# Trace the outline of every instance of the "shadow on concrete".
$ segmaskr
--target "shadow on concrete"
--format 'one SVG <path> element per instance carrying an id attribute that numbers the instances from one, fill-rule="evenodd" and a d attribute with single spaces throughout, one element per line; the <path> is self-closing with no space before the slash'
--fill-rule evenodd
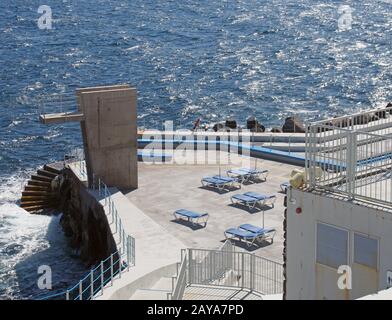
<path id="1" fill-rule="evenodd" d="M 188 227 L 194 231 L 205 228 L 204 224 L 195 224 L 189 221 L 181 219 L 173 219 L 170 221 L 187 227 Z"/>
<path id="2" fill-rule="evenodd" d="M 260 212 L 265 212 L 274 208 L 272 207 L 267 205 L 257 206 L 253 207 L 255 208 L 250 208 L 247 206 L 243 204 L 239 203 L 230 203 L 229 206 L 240 209 L 246 211 L 251 214 L 254 214 Z"/>
<path id="3" fill-rule="evenodd" d="M 268 246 L 272 244 L 272 243 L 266 240 L 264 241 L 255 242 L 252 246 L 247 245 L 244 241 L 242 241 L 235 239 L 230 239 L 231 243 L 236 247 L 243 249 L 249 252 L 252 252 L 257 250 Z M 220 242 L 224 243 L 228 240 L 225 239 Z"/>
<path id="4" fill-rule="evenodd" d="M 225 194 L 232 191 L 239 190 L 239 188 L 237 187 L 226 187 L 226 189 L 224 189 L 220 190 L 220 189 L 208 186 L 200 186 L 197 188 L 202 189 L 212 191 L 219 194 Z"/>
<path id="5" fill-rule="evenodd" d="M 248 185 L 252 185 L 261 183 L 265 183 L 266 181 L 266 179 L 262 179 L 258 178 L 259 179 L 248 180 L 243 182 L 242 184 L 248 186 Z"/>

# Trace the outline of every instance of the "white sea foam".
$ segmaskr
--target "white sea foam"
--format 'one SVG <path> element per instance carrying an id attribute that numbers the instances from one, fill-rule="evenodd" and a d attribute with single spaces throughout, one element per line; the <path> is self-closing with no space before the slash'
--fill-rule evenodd
<path id="1" fill-rule="evenodd" d="M 10 299 L 31 298 L 41 294 L 36 284 L 38 278 L 37 267 L 42 264 L 47 264 L 51 266 L 54 275 L 53 286 L 58 288 L 64 282 L 71 282 L 76 281 L 75 275 L 64 275 L 64 268 L 67 271 L 74 270 L 77 277 L 83 268 L 78 260 L 74 261 L 70 258 L 70 250 L 67 246 L 66 239 L 63 235 L 59 222 L 60 216 L 33 215 L 18 206 L 17 202 L 20 197 L 22 188 L 27 178 L 32 172 L 18 173 L 8 177 L 1 177 L 0 194 L 0 299 Z"/>

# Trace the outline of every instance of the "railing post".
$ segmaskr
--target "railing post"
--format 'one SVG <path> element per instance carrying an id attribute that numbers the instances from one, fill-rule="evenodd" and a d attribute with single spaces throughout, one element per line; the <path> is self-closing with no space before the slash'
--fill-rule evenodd
<path id="1" fill-rule="evenodd" d="M 353 132 L 348 132 L 347 135 L 347 159 L 346 163 L 347 185 L 348 190 L 347 191 L 349 196 L 349 200 L 354 198 L 355 188 L 355 178 L 357 162 L 357 155 L 356 157 L 357 149 L 357 134 L 354 130 Z"/>
<path id="2" fill-rule="evenodd" d="M 131 249 L 132 251 L 131 244 L 131 237 L 129 236 L 127 236 L 127 269 L 129 272 L 131 260 Z"/>
<path id="3" fill-rule="evenodd" d="M 193 275 L 192 265 L 193 261 L 192 253 L 192 249 L 187 249 L 188 251 L 188 284 L 192 284 L 194 282 Z"/>
<path id="4" fill-rule="evenodd" d="M 126 245 L 125 247 L 126 241 L 124 228 L 121 229 L 122 237 L 122 241 L 121 245 L 123 253 L 123 254 L 126 253 Z"/>
<path id="5" fill-rule="evenodd" d="M 83 298 L 83 283 L 80 279 L 79 284 L 79 300 L 82 300 Z"/>
<path id="6" fill-rule="evenodd" d="M 90 273 L 90 295 L 91 295 L 90 299 L 92 300 L 94 296 L 94 273 L 93 268 Z"/>
<path id="7" fill-rule="evenodd" d="M 119 278 L 121 278 L 122 267 L 122 263 L 121 252 L 119 252 L 119 257 L 118 266 L 118 270 Z"/>
<path id="8" fill-rule="evenodd" d="M 101 293 L 103 296 L 104 282 L 104 264 L 102 260 L 101 263 L 101 267 L 100 265 L 101 275 Z"/>
<path id="9" fill-rule="evenodd" d="M 122 228 L 121 220 L 119 216 L 117 216 L 117 223 L 118 225 L 116 231 L 117 232 L 119 233 L 119 239 L 120 243 L 119 243 L 120 245 L 122 240 L 121 237 L 121 226 Z"/>
<path id="10" fill-rule="evenodd" d="M 110 257 L 110 268 L 111 276 L 110 274 L 111 282 L 111 286 L 113 286 L 113 252 Z"/>
<path id="11" fill-rule="evenodd" d="M 278 293 L 277 292 L 277 283 L 276 274 L 277 264 L 274 264 L 274 294 Z"/>
<path id="12" fill-rule="evenodd" d="M 250 257 L 250 290 L 252 291 L 254 288 L 255 273 L 253 272 L 255 271 L 254 268 L 254 263 L 255 257 L 254 259 L 254 254 L 251 254 Z"/>
<path id="13" fill-rule="evenodd" d="M 245 286 L 244 280 L 245 276 L 244 265 L 244 254 L 243 252 L 239 253 L 241 254 L 241 275 L 242 283 L 241 287 L 243 288 L 245 287 L 244 284 Z"/>

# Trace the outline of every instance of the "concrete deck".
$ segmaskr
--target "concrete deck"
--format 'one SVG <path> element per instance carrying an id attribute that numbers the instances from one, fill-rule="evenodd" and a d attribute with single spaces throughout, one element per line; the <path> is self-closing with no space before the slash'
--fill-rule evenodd
<path id="1" fill-rule="evenodd" d="M 297 167 L 265 160 L 257 160 L 257 168 L 269 169 L 269 175 L 266 182 L 259 182 L 251 184 L 243 185 L 241 189 L 220 193 L 214 190 L 201 187 L 201 179 L 206 176 L 219 174 L 219 165 L 215 164 L 178 165 L 172 164 L 151 164 L 139 163 L 139 189 L 126 193 L 127 198 L 162 227 L 170 234 L 174 236 L 187 247 L 214 249 L 220 247 L 225 240 L 224 231 L 230 227 L 235 227 L 246 222 L 263 227 L 263 211 L 257 209 L 250 211 L 244 207 L 231 205 L 230 197 L 235 194 L 250 191 L 269 194 L 275 194 L 277 198 L 274 208 L 265 208 L 264 219 L 265 226 L 276 228 L 277 232 L 273 244 L 266 243 L 259 247 L 248 248 L 241 243 L 236 243 L 240 248 L 277 261 L 282 262 L 283 242 L 283 217 L 284 209 L 283 202 L 284 194 L 280 193 L 280 183 L 287 181 L 292 170 Z M 206 228 L 197 228 L 184 222 L 180 223 L 173 220 L 173 212 L 180 208 L 209 213 L 210 217 Z M 254 159 L 231 155 L 230 160 L 232 164 L 220 165 L 222 176 L 228 169 L 248 165 L 255 166 Z"/>
<path id="2" fill-rule="evenodd" d="M 188 286 L 185 290 L 183 300 L 263 300 L 262 296 L 253 292 L 239 288 L 233 288 L 206 286 L 199 286 L 194 285 Z"/>
<path id="3" fill-rule="evenodd" d="M 148 279 L 144 281 L 143 277 L 152 272 L 180 261 L 181 249 L 186 246 L 175 237 L 169 233 L 149 217 L 133 205 L 121 192 L 114 188 L 110 188 L 111 196 L 122 222 L 125 232 L 135 238 L 135 266 L 132 266 L 130 271 L 122 273 L 121 278 L 117 276 L 113 286 L 107 285 L 102 295 L 95 298 L 98 300 L 121 299 L 127 299 L 132 295 L 132 291 L 128 286 L 140 278 L 138 285 L 142 287 Z M 95 196 L 99 198 L 98 192 L 94 192 Z M 104 200 L 100 199 L 101 204 L 104 205 Z M 106 212 L 109 206 L 105 206 Z"/>

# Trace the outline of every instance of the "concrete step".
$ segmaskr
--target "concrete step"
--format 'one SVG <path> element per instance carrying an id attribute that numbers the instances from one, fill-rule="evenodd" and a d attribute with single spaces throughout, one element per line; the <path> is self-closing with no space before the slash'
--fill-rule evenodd
<path id="1" fill-rule="evenodd" d="M 60 174 L 61 171 L 53 167 L 48 165 L 44 165 L 43 169 L 46 171 L 52 172 L 53 173 L 57 175 Z"/>
<path id="2" fill-rule="evenodd" d="M 40 170 L 37 170 L 37 174 L 43 176 L 45 176 L 51 178 L 55 178 L 58 174 L 48 171 L 42 169 L 38 169 Z"/>
<path id="3" fill-rule="evenodd" d="M 27 191 L 48 191 L 46 192 L 50 191 L 50 186 L 48 185 L 43 186 L 31 185 L 26 185 L 24 190 Z"/>
<path id="4" fill-rule="evenodd" d="M 157 281 L 150 289 L 163 290 L 167 292 L 171 292 L 172 290 L 172 278 L 170 277 L 163 277 Z"/>
<path id="5" fill-rule="evenodd" d="M 167 291 L 163 291 L 150 289 L 138 289 L 132 296 L 129 300 L 167 300 Z"/>
<path id="6" fill-rule="evenodd" d="M 167 300 L 167 293 L 171 292 L 172 290 L 172 278 L 170 277 L 162 277 L 150 288 L 143 288 L 136 290 L 136 291 L 129 300 Z"/>
<path id="7" fill-rule="evenodd" d="M 49 196 L 21 196 L 23 197 L 19 200 L 22 202 L 31 201 L 41 201 L 43 200 L 48 201 L 52 201 L 57 200 L 57 198 L 53 196 L 47 197 Z"/>
<path id="8" fill-rule="evenodd" d="M 33 200 L 29 201 L 24 201 L 20 203 L 20 207 L 24 208 L 29 207 L 35 206 L 46 205 L 54 206 L 56 205 L 56 201 L 40 200 Z"/>
<path id="9" fill-rule="evenodd" d="M 23 191 L 22 194 L 22 199 L 23 197 L 24 196 L 42 196 L 49 197 L 53 195 L 54 194 L 50 191 L 46 190 L 31 190 L 27 191 Z"/>
<path id="10" fill-rule="evenodd" d="M 30 186 L 43 186 L 50 187 L 50 182 L 46 181 L 39 181 L 33 180 L 29 180 L 27 184 Z"/>
<path id="11" fill-rule="evenodd" d="M 31 176 L 31 180 L 39 181 L 50 182 L 52 181 L 52 178 L 45 176 L 40 175 L 36 174 L 38 175 L 33 175 Z"/>
<path id="12" fill-rule="evenodd" d="M 37 211 L 46 209 L 53 208 L 53 206 L 49 205 L 33 205 L 35 206 L 23 207 L 23 209 L 31 213 L 33 213 Z"/>

